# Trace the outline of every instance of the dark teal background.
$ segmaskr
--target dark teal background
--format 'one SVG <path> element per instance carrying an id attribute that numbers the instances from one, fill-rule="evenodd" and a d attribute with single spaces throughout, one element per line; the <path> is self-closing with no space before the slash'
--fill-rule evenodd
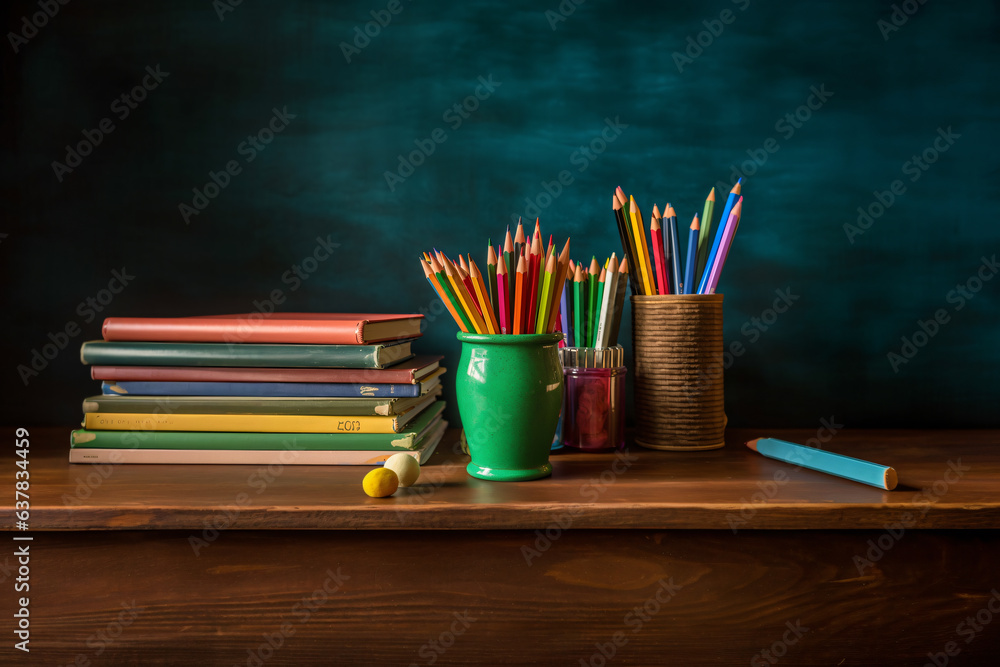
<path id="1" fill-rule="evenodd" d="M 832 417 L 844 426 L 998 426 L 998 280 L 988 281 L 959 311 L 948 293 L 974 276 L 1000 245 L 998 15 L 996 2 L 928 2 L 886 39 L 878 24 L 894 13 L 889 2 L 612 3 L 589 0 L 552 27 L 546 13 L 559 3 L 409 2 L 348 64 L 341 49 L 388 2 L 243 2 L 221 18 L 208 0 L 179 2 L 70 2 L 15 53 L 7 37 L 2 44 L 3 237 L 0 248 L 4 284 L 3 423 L 69 425 L 79 420 L 79 401 L 98 390 L 77 357 L 80 341 L 99 337 L 102 316 L 164 316 L 249 311 L 275 289 L 283 290 L 285 311 L 429 310 L 435 299 L 415 260 L 428 247 L 478 254 L 565 169 L 574 179 L 541 213 L 544 234 L 570 235 L 575 259 L 621 251 L 609 202 L 616 184 L 635 195 L 647 216 L 653 203 L 673 202 L 685 227 L 712 185 L 729 186 L 733 172 L 775 138 L 762 166 L 747 162 L 744 215 L 719 291 L 725 293 L 727 345 L 744 344 L 726 372 L 727 410 L 731 425 L 812 426 Z M 243 171 L 187 225 L 177 207 L 234 158 Z M 50 165 L 108 116 L 116 129 L 60 183 Z M 26 386 L 16 369 L 71 322 L 83 331 Z M 392 192 L 384 174 L 439 127 L 448 139 Z M 874 224 L 850 243 L 845 228 L 897 178 L 907 188 Z M 284 107 L 296 118 L 249 164 L 237 146 Z M 949 319 L 908 362 L 893 369 L 887 357 L 941 308 Z M 157 65 L 170 75 L 121 121 L 109 106 Z M 457 359 L 456 327 L 446 314 L 431 321 L 419 349 Z M 122 267 L 136 278 L 90 323 L 76 306 L 97 294 Z M 319 236 L 341 245 L 296 289 L 281 277 L 313 252 Z M 932 145 L 940 127 L 960 136 L 915 182 L 903 164 Z M 475 91 L 481 76 L 501 83 L 457 129 L 442 114 Z M 674 56 L 728 8 L 735 18 L 679 71 Z M 608 117 L 628 126 L 595 160 L 582 162 L 574 152 L 598 137 Z M 806 102 L 814 85 L 833 95 L 791 134 L 777 122 Z M 750 318 L 767 318 L 778 289 L 799 297 L 762 332 Z M 5 34 L 18 29 L 36 3 L 7 2 Z"/>

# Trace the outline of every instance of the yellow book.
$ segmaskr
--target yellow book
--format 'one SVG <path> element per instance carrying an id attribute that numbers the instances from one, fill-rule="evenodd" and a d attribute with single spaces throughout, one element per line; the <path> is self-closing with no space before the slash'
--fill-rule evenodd
<path id="1" fill-rule="evenodd" d="M 412 408 L 398 415 L 390 416 L 339 416 L 305 415 L 239 414 L 166 414 L 93 412 L 84 414 L 83 427 L 89 430 L 140 431 L 230 432 L 287 433 L 342 433 L 385 434 L 402 432 L 415 417 L 436 400 L 437 394 L 431 395 Z"/>

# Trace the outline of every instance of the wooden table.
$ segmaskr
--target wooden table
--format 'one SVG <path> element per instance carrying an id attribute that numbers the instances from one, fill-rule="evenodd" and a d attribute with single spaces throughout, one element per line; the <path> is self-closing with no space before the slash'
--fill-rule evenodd
<path id="1" fill-rule="evenodd" d="M 897 466 L 901 486 L 891 493 L 776 462 L 747 451 L 742 441 L 764 433 L 730 430 L 726 449 L 701 453 L 554 454 L 552 478 L 524 483 L 491 483 L 467 477 L 454 430 L 425 468 L 418 486 L 381 500 L 364 497 L 360 483 L 367 467 L 89 466 L 67 464 L 68 429 L 31 429 L 30 531 L 8 534 L 8 545 L 0 555 L 3 615 L 10 626 L 16 602 L 17 546 L 30 545 L 30 664 L 352 665 L 506 664 L 619 665 L 887 665 L 955 664 L 991 664 L 1000 647 L 1000 431 L 839 431 L 823 448 Z M 0 662 L 29 657 L 12 648 L 16 639 L 6 630 Z M 4 494 L 3 528 L 14 529 L 13 491 Z M 776 430 L 766 434 L 803 442 L 817 432 Z M 12 486 L 16 469 L 10 452 L 3 459 L 3 477 Z"/>

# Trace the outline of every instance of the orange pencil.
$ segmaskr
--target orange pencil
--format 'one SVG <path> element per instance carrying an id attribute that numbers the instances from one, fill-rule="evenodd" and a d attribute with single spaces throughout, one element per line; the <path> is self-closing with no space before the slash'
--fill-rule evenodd
<path id="1" fill-rule="evenodd" d="M 485 323 L 465 285 L 462 279 L 458 274 L 458 268 L 450 259 L 445 258 L 444 268 L 449 281 L 452 285 L 453 289 L 472 323 L 476 333 L 482 334 L 486 333 Z"/>
<path id="2" fill-rule="evenodd" d="M 466 262 L 464 257 L 460 254 L 459 257 L 459 262 L 458 266 L 465 272 L 469 272 L 469 266 Z"/>
<path id="3" fill-rule="evenodd" d="M 485 286 L 483 277 L 475 262 L 470 255 L 469 260 L 469 264 L 471 271 L 470 276 L 476 291 L 478 300 L 482 306 L 482 312 L 487 329 L 490 334 L 495 334 L 499 333 L 499 327 L 494 317 L 493 308 L 489 298 L 488 291 Z"/>
<path id="4" fill-rule="evenodd" d="M 656 281 L 657 285 L 657 293 L 663 295 L 671 293 L 667 277 L 666 262 L 664 254 L 663 235 L 661 225 L 661 219 L 658 207 L 654 203 L 650 227 L 652 248 L 654 257 Z"/>
<path id="5" fill-rule="evenodd" d="M 462 331 L 468 333 L 468 329 L 459 315 L 451 299 L 442 287 L 428 262 L 421 260 L 422 269 L 427 279 L 438 294 L 438 295 L 459 327 Z"/>
<path id="6" fill-rule="evenodd" d="M 526 268 L 523 254 L 518 260 L 516 271 L 515 289 L 514 328 L 514 334 L 520 334 L 524 333 L 524 302 L 525 290 L 524 286 L 526 274 Z"/>
<path id="7" fill-rule="evenodd" d="M 569 264 L 570 239 L 568 238 L 561 253 L 558 258 L 557 273 L 554 277 L 554 285 L 562 287 L 567 276 Z M 561 293 L 560 289 L 553 289 L 549 313 L 548 323 L 544 331 L 546 333 L 554 332 L 557 324 Z"/>

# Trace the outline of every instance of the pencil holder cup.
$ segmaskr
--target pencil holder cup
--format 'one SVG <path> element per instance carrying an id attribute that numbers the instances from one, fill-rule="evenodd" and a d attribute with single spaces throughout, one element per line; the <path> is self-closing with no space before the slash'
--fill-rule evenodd
<path id="1" fill-rule="evenodd" d="M 569 347 L 560 349 L 560 359 L 562 363 L 565 381 L 563 408 L 563 443 L 567 446 L 586 451 L 593 451 L 624 447 L 625 378 L 626 370 L 623 364 L 623 349 L 619 346 L 604 348 L 585 348 Z"/>
<path id="2" fill-rule="evenodd" d="M 663 450 L 707 450 L 723 447 L 725 427 L 723 369 L 723 294 L 704 295 L 632 295 L 632 304 L 634 359 L 634 398 L 636 418 L 635 442 L 644 447 Z"/>
<path id="3" fill-rule="evenodd" d="M 466 470 L 472 477 L 496 481 L 524 481 L 548 476 L 553 471 L 548 459 L 559 416 L 563 392 L 563 376 L 556 348 L 563 334 L 494 335 L 460 333 L 456 334 L 462 345 L 456 381 L 457 402 L 471 458 Z"/>

